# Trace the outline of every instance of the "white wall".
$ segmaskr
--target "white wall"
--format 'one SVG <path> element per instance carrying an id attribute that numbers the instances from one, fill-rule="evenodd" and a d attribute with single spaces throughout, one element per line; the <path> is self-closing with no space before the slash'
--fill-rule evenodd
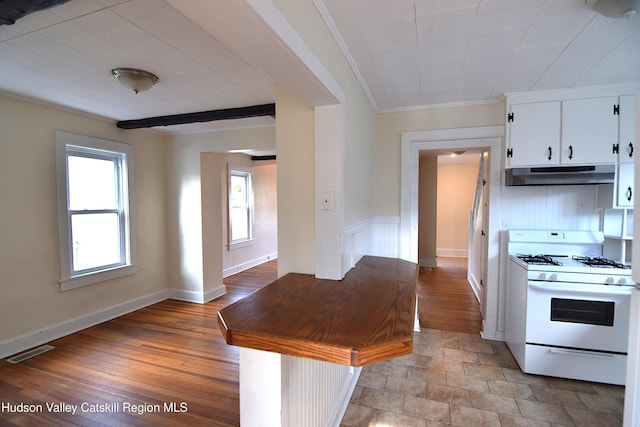
<path id="1" fill-rule="evenodd" d="M 400 216 L 401 160 L 401 133 L 408 132 L 444 129 L 468 128 L 484 126 L 504 125 L 504 103 L 488 103 L 483 104 L 464 106 L 455 106 L 398 112 L 381 113 L 376 116 L 375 123 L 376 130 L 375 137 L 376 144 L 375 193 L 375 214 L 382 216 Z"/>
<path id="2" fill-rule="evenodd" d="M 438 162 L 437 171 L 438 175 L 437 184 L 437 224 L 436 251 L 438 256 L 468 256 L 469 214 L 472 208 L 475 193 L 480 155 L 464 155 L 464 162 L 447 162 L 448 156 L 438 156 Z"/>
<path id="3" fill-rule="evenodd" d="M 204 252 L 204 270 L 208 269 L 209 253 L 219 254 L 219 251 L 212 251 L 213 246 L 221 245 L 223 277 L 242 271 L 277 257 L 277 184 L 275 160 L 263 161 L 252 161 L 249 155 L 237 153 L 201 153 L 202 181 L 203 235 L 213 237 L 218 239 L 203 242 Z M 253 239 L 249 242 L 232 246 L 228 244 L 228 164 L 243 166 L 251 169 L 254 198 L 254 208 Z M 221 231 L 217 233 L 209 228 L 216 228 Z"/>
<path id="4" fill-rule="evenodd" d="M 169 269 L 170 285 L 173 297 L 190 301 L 202 302 L 216 297 L 224 293 L 224 287 L 222 283 L 222 233 L 221 226 L 207 227 L 203 235 L 201 168 L 201 152 L 221 152 L 246 149 L 271 150 L 275 149 L 275 128 L 270 127 L 213 132 L 204 134 L 191 134 L 168 137 L 167 196 L 168 234 L 169 240 Z M 205 270 L 203 245 L 206 241 L 206 248 L 207 266 Z M 222 219 L 218 222 L 209 216 L 208 220 L 220 225 Z"/>
<path id="5" fill-rule="evenodd" d="M 352 224 L 375 216 L 373 206 L 375 195 L 376 172 L 375 129 L 375 115 L 371 105 L 339 47 L 329 32 L 319 12 L 310 0 L 304 1 L 275 0 L 274 3 L 308 46 L 331 74 L 343 92 L 346 100 L 342 105 L 344 112 L 344 136 L 343 163 L 345 167 L 343 171 L 344 213 L 344 224 Z"/>
<path id="6" fill-rule="evenodd" d="M 125 304 L 130 309 L 166 298 L 168 278 L 167 271 L 166 207 L 165 188 L 166 143 L 163 137 L 148 131 L 121 131 L 112 122 L 11 98 L 0 96 L 0 194 L 4 195 L 0 215 L 0 356 L 10 352 L 23 350 L 22 345 L 29 347 L 65 334 L 117 315 Z M 63 131 L 132 144 L 134 149 L 136 199 L 133 208 L 136 219 L 136 233 L 138 272 L 133 275 L 68 291 L 61 292 L 58 282 L 60 276 L 56 203 L 55 130 Z"/>
<path id="7" fill-rule="evenodd" d="M 276 144 L 278 155 L 278 168 L 277 172 L 278 190 L 278 276 L 293 272 L 307 274 L 315 274 L 315 207 L 314 128 L 314 110 L 303 104 L 282 89 L 278 89 L 276 97 L 277 110 L 276 123 Z"/>

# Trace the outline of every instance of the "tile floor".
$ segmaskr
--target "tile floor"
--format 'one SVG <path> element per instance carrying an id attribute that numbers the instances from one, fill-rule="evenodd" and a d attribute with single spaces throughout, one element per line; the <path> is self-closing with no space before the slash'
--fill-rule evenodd
<path id="1" fill-rule="evenodd" d="M 429 329 L 423 329 L 421 333 L 415 333 L 413 354 L 389 361 L 367 366 L 363 370 L 341 425 L 369 427 L 432 427 L 533 426 L 537 427 L 582 426 L 621 426 L 624 401 L 624 387 L 522 374 L 504 342 L 483 340 L 480 335 Z"/>

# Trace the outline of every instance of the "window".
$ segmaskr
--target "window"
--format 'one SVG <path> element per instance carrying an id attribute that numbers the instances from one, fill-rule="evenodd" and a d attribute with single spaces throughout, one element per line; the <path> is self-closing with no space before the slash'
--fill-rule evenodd
<path id="1" fill-rule="evenodd" d="M 253 203 L 253 197 L 251 175 L 251 169 L 238 166 L 229 165 L 229 245 L 250 241 L 252 237 Z"/>
<path id="2" fill-rule="evenodd" d="M 56 131 L 59 238 L 60 242 L 61 288 L 67 290 L 135 273 L 133 243 L 133 222 L 129 207 L 132 200 L 133 150 L 130 145 Z"/>

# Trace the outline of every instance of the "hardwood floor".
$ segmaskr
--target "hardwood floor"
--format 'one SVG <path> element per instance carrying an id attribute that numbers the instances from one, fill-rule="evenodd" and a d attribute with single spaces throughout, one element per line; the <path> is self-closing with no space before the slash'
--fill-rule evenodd
<path id="1" fill-rule="evenodd" d="M 203 305 L 170 300 L 165 301 L 49 343 L 55 349 L 16 364 L 0 361 L 0 407 L 0 426 L 182 426 L 186 425 L 239 426 L 238 349 L 225 344 L 217 325 L 217 311 L 277 278 L 277 261 L 273 261 L 224 280 L 229 292 L 224 297 Z M 78 406 L 75 414 L 51 412 L 46 404 L 62 403 Z M 35 413 L 15 412 L 11 409 L 21 404 L 34 405 Z M 165 404 L 175 404 L 176 413 L 165 410 Z"/>
<path id="2" fill-rule="evenodd" d="M 221 298 L 203 305 L 168 300 L 51 342 L 55 349 L 14 365 L 0 359 L 0 426 L 168 426 L 201 425 L 224 427 L 239 425 L 238 349 L 225 344 L 217 325 L 217 311 L 269 283 L 277 278 L 277 261 L 272 261 L 225 279 L 228 293 Z M 463 291 L 462 283 L 466 283 L 466 272 L 457 267 L 440 267 L 429 272 L 421 271 L 419 278 L 419 314 L 422 327 L 448 329 L 455 327 L 479 328 L 479 311 L 474 297 Z M 61 404 L 78 405 L 75 414 L 50 410 L 46 405 Z M 39 412 L 14 411 L 21 404 L 30 405 Z"/>
<path id="3" fill-rule="evenodd" d="M 479 303 L 467 281 L 466 259 L 439 259 L 437 267 L 430 269 L 421 268 L 418 279 L 419 310 L 418 310 L 421 327 L 427 328 L 469 333 L 479 333 L 482 328 L 482 320 Z"/>

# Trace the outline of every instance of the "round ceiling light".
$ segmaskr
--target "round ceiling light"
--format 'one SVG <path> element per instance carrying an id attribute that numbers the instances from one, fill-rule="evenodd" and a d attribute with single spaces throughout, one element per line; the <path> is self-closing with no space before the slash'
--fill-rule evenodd
<path id="1" fill-rule="evenodd" d="M 585 0 L 587 7 L 594 10 L 607 17 L 614 18 L 629 18 L 635 15 L 640 8 L 640 0 Z"/>
<path id="2" fill-rule="evenodd" d="M 111 71 L 113 76 L 124 86 L 133 91 L 137 94 L 142 91 L 146 91 L 159 81 L 158 77 L 152 73 L 144 70 L 133 68 L 116 68 Z"/>

